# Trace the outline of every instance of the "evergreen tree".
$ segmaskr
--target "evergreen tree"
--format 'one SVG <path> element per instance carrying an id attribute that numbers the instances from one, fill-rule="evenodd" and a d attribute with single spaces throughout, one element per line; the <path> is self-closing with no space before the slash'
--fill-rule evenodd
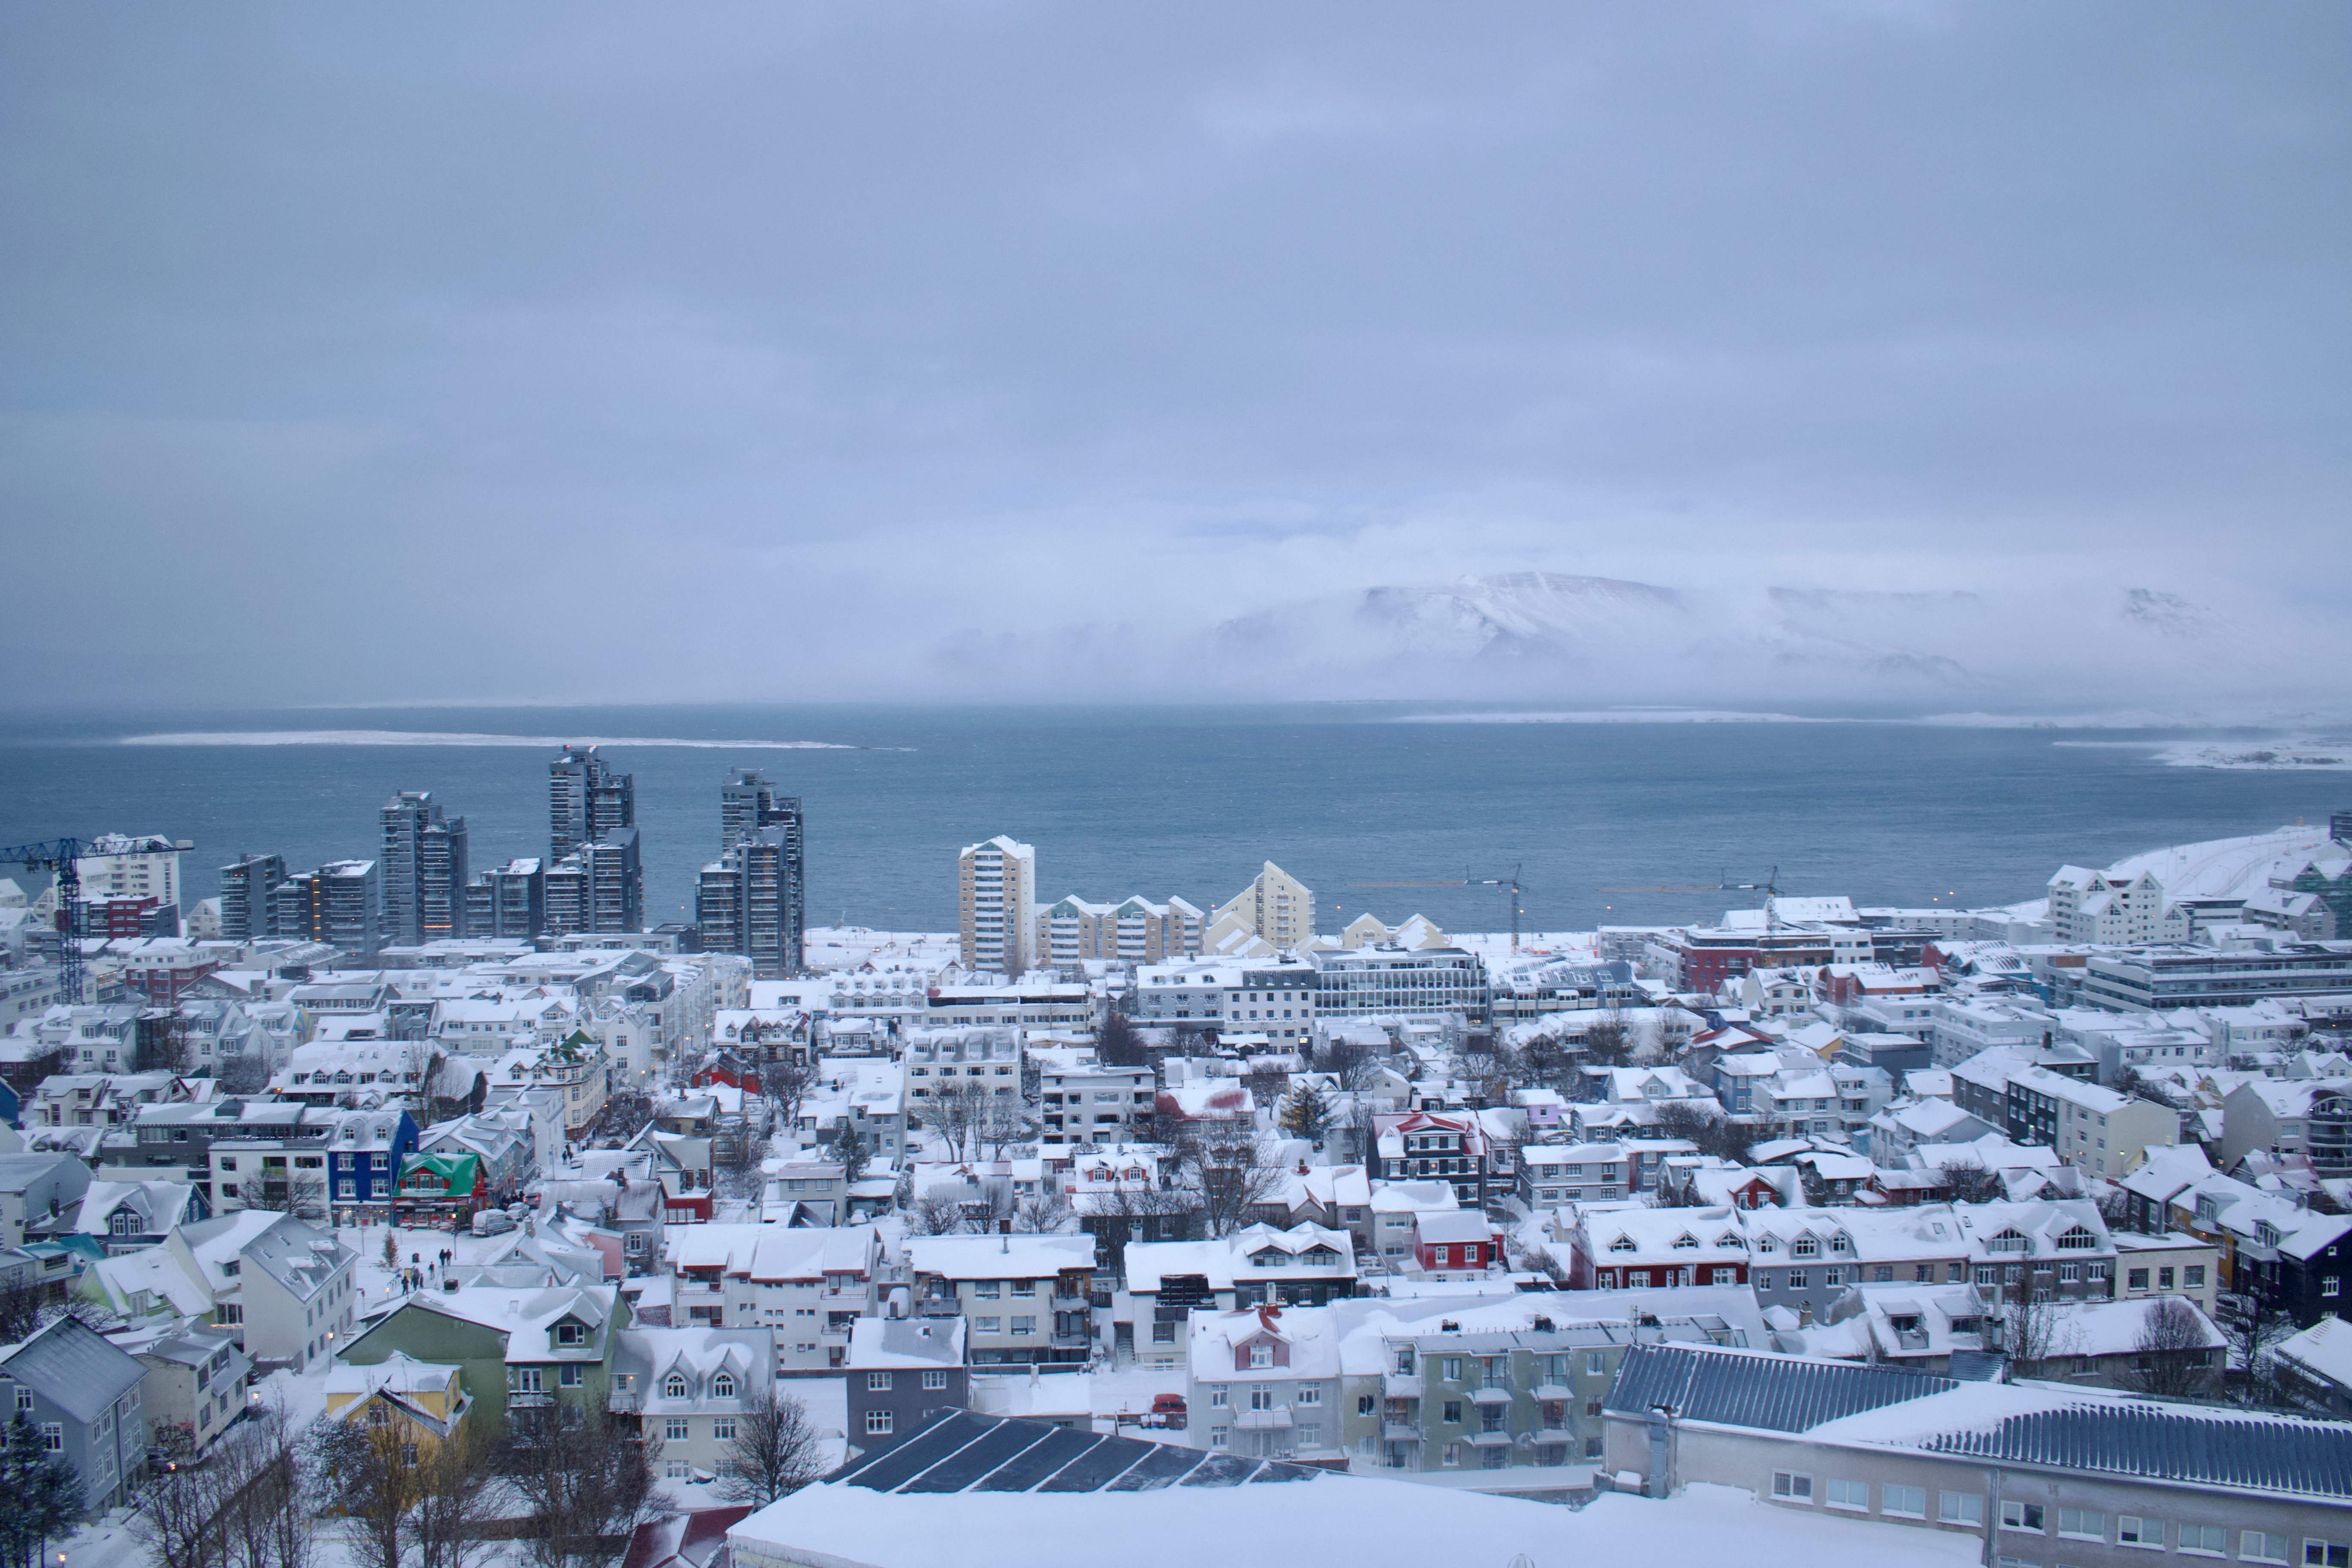
<path id="1" fill-rule="evenodd" d="M 81 1483 L 70 1468 L 47 1452 L 39 1433 L 21 1413 L 9 1426 L 5 1442 L 0 1444 L 0 1561 L 9 1568 L 33 1568 L 44 1555 L 48 1542 L 68 1536 L 84 1510 Z"/>
<path id="2" fill-rule="evenodd" d="M 1331 1125 L 1332 1114 L 1328 1104 L 1317 1088 L 1309 1082 L 1293 1090 L 1283 1104 L 1280 1125 L 1292 1136 L 1312 1142 L 1322 1141 Z"/>

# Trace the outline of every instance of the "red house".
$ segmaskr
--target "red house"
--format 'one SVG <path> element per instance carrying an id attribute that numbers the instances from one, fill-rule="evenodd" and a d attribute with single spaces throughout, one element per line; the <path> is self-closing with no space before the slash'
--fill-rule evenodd
<path id="1" fill-rule="evenodd" d="M 1433 1273 L 1482 1271 L 1500 1263 L 1500 1247 L 1494 1226 L 1478 1209 L 1460 1209 L 1417 1212 L 1414 1221 L 1414 1257 L 1422 1270 Z"/>

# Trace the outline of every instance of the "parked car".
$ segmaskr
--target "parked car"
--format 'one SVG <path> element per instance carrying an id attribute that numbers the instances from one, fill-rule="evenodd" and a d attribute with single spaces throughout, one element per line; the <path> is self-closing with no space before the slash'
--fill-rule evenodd
<path id="1" fill-rule="evenodd" d="M 516 1220 L 501 1209 L 483 1209 L 474 1214 L 472 1223 L 472 1233 L 478 1237 L 488 1237 L 509 1233 L 516 1228 Z"/>
<path id="2" fill-rule="evenodd" d="M 1184 1395 L 1170 1393 L 1154 1395 L 1150 1412 L 1156 1424 L 1171 1429 L 1181 1430 L 1186 1428 L 1188 1422 L 1188 1410 Z"/>

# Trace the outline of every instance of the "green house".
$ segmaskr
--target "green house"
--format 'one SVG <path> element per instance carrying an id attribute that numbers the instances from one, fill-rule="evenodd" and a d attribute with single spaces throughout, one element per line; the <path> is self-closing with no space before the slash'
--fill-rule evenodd
<path id="1" fill-rule="evenodd" d="M 396 1352 L 415 1360 L 459 1365 L 461 1381 L 488 1436 L 503 1436 L 510 1420 L 543 1419 L 562 1405 L 601 1411 L 609 1408 L 613 1359 L 619 1330 L 628 1326 L 631 1311 L 614 1286 L 593 1286 L 532 1289 L 474 1286 L 415 1293 L 361 1330 L 337 1359 L 358 1365 L 380 1364 Z"/>
<path id="2" fill-rule="evenodd" d="M 469 1216 L 478 1205 L 483 1193 L 481 1158 L 477 1152 L 412 1152 L 403 1156 L 394 1196 L 394 1214 L 398 1218 L 412 1223 L 421 1218 Z"/>

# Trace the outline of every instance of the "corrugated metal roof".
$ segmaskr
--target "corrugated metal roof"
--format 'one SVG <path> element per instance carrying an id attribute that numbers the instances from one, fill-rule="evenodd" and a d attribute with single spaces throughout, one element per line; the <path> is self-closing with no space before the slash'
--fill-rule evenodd
<path id="1" fill-rule="evenodd" d="M 94 1421 L 115 1401 L 139 1384 L 148 1370 L 142 1363 L 75 1319 L 59 1319 L 16 1346 L 0 1364 L 0 1373 L 18 1380 L 81 1422 Z"/>
<path id="2" fill-rule="evenodd" d="M 1920 1374 L 1892 1366 L 1822 1362 L 1671 1345 L 1639 1345 L 1628 1350 L 1607 1398 L 1608 1411 L 1643 1415 L 1659 1404 L 1670 1406 L 1677 1417 L 1795 1433 L 1837 1418 L 1937 1394 L 1960 1385 L 1951 1379 Z"/>
<path id="3" fill-rule="evenodd" d="M 2352 1424 L 2246 1419 L 2210 1413 L 2130 1403 L 2100 1404 L 2009 1415 L 1993 1429 L 1941 1434 L 1920 1444 L 1933 1451 L 2168 1480 L 2339 1498 L 2352 1498 Z"/>
<path id="4" fill-rule="evenodd" d="M 955 1409 L 938 1416 L 896 1447 L 851 1462 L 827 1479 L 881 1491 L 931 1492 L 974 1490 L 1138 1491 L 1173 1486 L 1212 1487 L 1314 1479 L 1320 1472 L 1308 1467 L 1207 1452 L 1133 1438 L 1075 1434 L 1049 1423 L 1001 1418 Z"/>

